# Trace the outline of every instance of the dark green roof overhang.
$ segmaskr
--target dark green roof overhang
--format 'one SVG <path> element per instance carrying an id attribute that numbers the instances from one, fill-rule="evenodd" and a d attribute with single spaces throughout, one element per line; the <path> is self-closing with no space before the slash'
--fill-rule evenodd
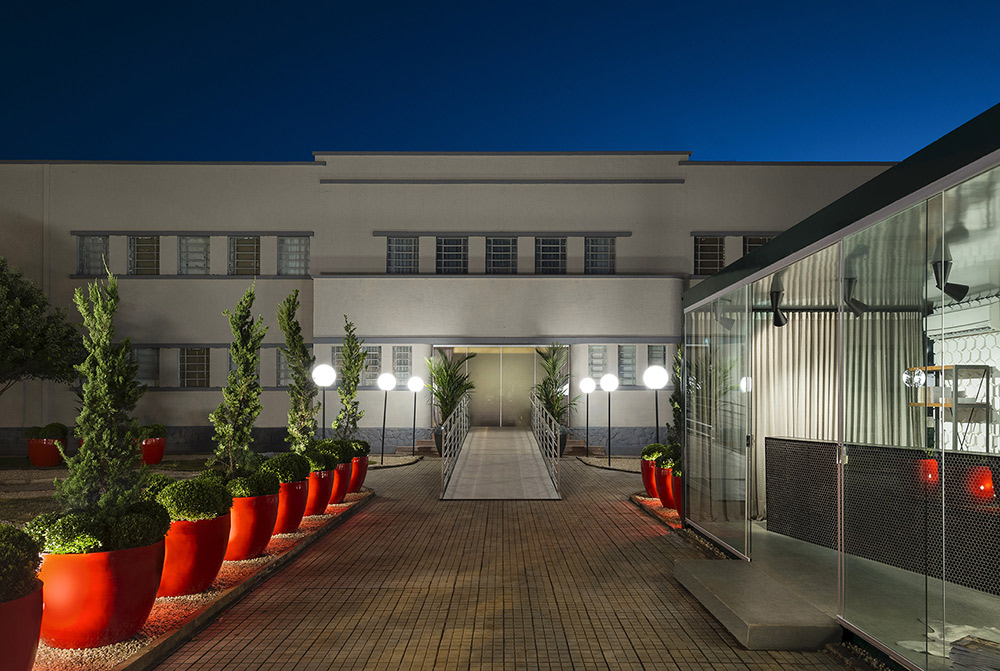
<path id="1" fill-rule="evenodd" d="M 682 299 L 684 308 L 688 308 L 741 283 L 767 268 L 780 265 L 781 261 L 825 240 L 835 241 L 837 234 L 866 218 L 991 154 L 1000 150 L 1000 104 L 998 104 L 825 207 L 776 237 L 766 245 L 741 258 L 685 292 Z"/>

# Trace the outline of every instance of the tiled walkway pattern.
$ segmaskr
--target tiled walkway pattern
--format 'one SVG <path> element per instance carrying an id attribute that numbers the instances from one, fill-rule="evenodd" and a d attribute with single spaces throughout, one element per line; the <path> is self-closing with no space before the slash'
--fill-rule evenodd
<path id="1" fill-rule="evenodd" d="M 671 671 L 714 669 L 753 671 L 832 669 L 842 668 L 822 653 L 751 652 L 743 649 L 672 577 L 673 559 L 700 556 L 691 544 L 638 510 L 627 496 L 641 487 L 637 475 L 589 468 L 570 458 L 562 463 L 563 501 L 439 501 L 439 464 L 431 459 L 412 466 L 370 472 L 367 483 L 378 494 L 369 506 L 231 609 L 158 667 L 162 671 L 270 670 L 551 669 L 615 669 Z"/>
<path id="2" fill-rule="evenodd" d="M 559 498 L 536 443 L 530 430 L 517 428 L 483 427 L 474 427 L 470 431 L 460 454 L 447 490 L 444 499 L 555 499 Z"/>

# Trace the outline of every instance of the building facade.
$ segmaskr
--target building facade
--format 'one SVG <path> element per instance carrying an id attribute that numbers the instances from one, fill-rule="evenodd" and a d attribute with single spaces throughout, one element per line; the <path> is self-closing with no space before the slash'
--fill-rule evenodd
<path id="1" fill-rule="evenodd" d="M 433 422 L 426 390 L 415 397 L 405 389 L 409 375 L 427 376 L 424 360 L 438 349 L 477 352 L 469 367 L 477 387 L 471 411 L 474 425 L 526 425 L 529 390 L 535 379 L 534 347 L 556 341 L 569 344 L 574 389 L 581 378 L 613 372 L 621 378 L 610 420 L 614 451 L 636 453 L 654 434 L 653 399 L 640 380 L 647 364 L 669 365 L 682 331 L 681 295 L 685 288 L 888 168 L 888 163 L 727 163 L 691 161 L 689 153 L 316 153 L 311 163 L 164 163 L 0 162 L 0 226 L 5 236 L 3 255 L 77 320 L 71 301 L 73 290 L 104 274 L 104 261 L 120 279 L 119 337 L 130 337 L 148 390 L 136 411 L 141 421 L 167 424 L 176 451 L 210 450 L 209 413 L 218 405 L 228 372 L 229 322 L 222 316 L 254 282 L 255 310 L 269 326 L 259 368 L 263 392 L 258 448 L 281 449 L 287 406 L 287 372 L 278 350 L 284 339 L 274 317 L 278 303 L 293 290 L 300 291 L 302 325 L 319 361 L 337 366 L 345 314 L 355 323 L 369 354 L 359 399 L 367 414 L 360 425 L 373 438 L 380 431 L 383 396 L 374 385 L 380 372 L 394 372 L 400 385 L 387 396 L 388 451 L 410 443 L 412 423 L 424 436 Z M 55 421 L 73 424 L 77 398 L 65 385 L 27 381 L 0 397 L 3 451 L 21 453 L 20 428 Z M 596 391 L 586 421 L 582 397 L 571 422 L 580 437 L 589 425 L 591 444 L 604 444 L 608 425 L 606 395 Z M 328 394 L 327 422 L 337 414 L 336 394 Z M 673 385 L 660 392 L 663 407 Z"/>

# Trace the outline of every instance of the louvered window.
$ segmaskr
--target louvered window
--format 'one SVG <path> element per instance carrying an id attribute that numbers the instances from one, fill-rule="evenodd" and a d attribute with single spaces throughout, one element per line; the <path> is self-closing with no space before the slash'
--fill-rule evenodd
<path id="1" fill-rule="evenodd" d="M 392 346 L 393 360 L 393 370 L 398 385 L 406 385 L 412 374 L 412 346 Z"/>
<path id="2" fill-rule="evenodd" d="M 486 274 L 516 274 L 518 265 L 517 250 L 517 237 L 486 237 Z"/>
<path id="3" fill-rule="evenodd" d="M 632 386 L 636 385 L 637 374 L 636 353 L 636 346 L 632 345 L 622 345 L 618 347 L 618 375 L 621 386 Z"/>
<path id="4" fill-rule="evenodd" d="M 159 275 L 159 268 L 160 240 L 158 236 L 128 236 L 128 252 L 127 271 L 129 275 Z"/>
<path id="5" fill-rule="evenodd" d="M 178 241 L 178 275 L 210 275 L 210 238 L 206 236 L 179 236 Z"/>
<path id="6" fill-rule="evenodd" d="M 566 238 L 535 238 L 535 274 L 566 274 Z"/>
<path id="7" fill-rule="evenodd" d="M 417 274 L 419 270 L 419 237 L 388 237 L 387 242 L 387 256 L 386 273 L 391 274 Z"/>
<path id="8" fill-rule="evenodd" d="M 616 240 L 612 237 L 586 237 L 585 242 L 585 249 L 584 270 L 585 274 L 600 274 L 604 275 L 615 274 L 616 256 Z"/>
<path id="9" fill-rule="evenodd" d="M 588 349 L 588 373 L 590 377 L 597 381 L 606 373 L 607 345 L 590 345 Z"/>
<path id="10" fill-rule="evenodd" d="M 105 263 L 108 259 L 109 241 L 108 236 L 83 235 L 78 237 L 78 257 L 77 272 L 81 275 L 101 276 L 105 274 Z"/>
<path id="11" fill-rule="evenodd" d="M 133 348 L 133 355 L 138 367 L 136 377 L 138 382 L 151 387 L 155 387 L 159 386 L 159 372 L 160 361 L 158 348 L 137 348 Z"/>
<path id="12" fill-rule="evenodd" d="M 722 270 L 725 265 L 724 250 L 724 237 L 694 237 L 694 275 L 710 275 Z"/>
<path id="13" fill-rule="evenodd" d="M 260 274 L 260 236 L 248 236 L 246 237 L 228 237 L 229 254 L 228 275 L 244 275 L 255 276 Z"/>
<path id="14" fill-rule="evenodd" d="M 206 348 L 182 348 L 179 352 L 179 378 L 181 387 L 208 387 L 210 376 L 210 350 Z"/>
<path id="15" fill-rule="evenodd" d="M 278 237 L 277 275 L 309 275 L 310 238 L 303 236 Z"/>
<path id="16" fill-rule="evenodd" d="M 468 274 L 468 237 L 438 237 L 436 241 L 436 274 Z"/>

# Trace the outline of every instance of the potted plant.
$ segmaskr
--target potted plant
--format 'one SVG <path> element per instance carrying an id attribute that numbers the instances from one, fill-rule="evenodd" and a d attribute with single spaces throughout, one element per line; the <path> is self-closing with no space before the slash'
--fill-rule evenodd
<path id="1" fill-rule="evenodd" d="M 159 464 L 163 459 L 165 447 L 166 428 L 163 424 L 155 423 L 150 425 L 142 426 L 140 434 L 142 439 L 141 443 L 142 457 L 143 463 L 150 465 Z"/>
<path id="2" fill-rule="evenodd" d="M 316 416 L 320 408 L 316 401 L 318 389 L 311 376 L 311 372 L 316 360 L 307 347 L 296 314 L 299 307 L 298 290 L 294 290 L 279 306 L 277 313 L 278 323 L 285 337 L 285 347 L 280 348 L 288 367 L 290 380 L 288 385 L 289 407 L 287 418 L 287 436 L 285 440 L 293 451 L 302 453 L 312 446 L 316 432 Z"/>
<path id="3" fill-rule="evenodd" d="M 68 430 L 66 426 L 60 423 L 51 423 L 43 427 L 30 427 L 24 431 L 28 442 L 28 456 L 32 465 L 36 467 L 52 467 L 60 465 L 63 461 L 62 455 L 57 444 L 60 443 L 65 447 L 68 434 Z"/>
<path id="4" fill-rule="evenodd" d="M 317 448 L 327 454 L 334 467 L 333 484 L 328 504 L 338 504 L 343 502 L 349 489 L 353 470 L 354 449 L 352 445 L 336 439 L 327 439 L 316 443 Z"/>
<path id="5" fill-rule="evenodd" d="M 657 491 L 655 477 L 655 461 L 666 450 L 665 446 L 659 443 L 648 444 L 642 451 L 640 462 L 642 479 L 647 495 L 652 498 L 657 498 Z"/>
<path id="6" fill-rule="evenodd" d="M 280 483 L 278 511 L 272 534 L 292 533 L 297 530 L 302 520 L 308 499 L 309 487 L 310 461 L 305 457 L 293 451 L 276 455 L 262 463 L 261 471 L 271 473 L 276 476 Z"/>
<path id="7" fill-rule="evenodd" d="M 266 333 L 262 316 L 253 321 L 254 287 L 252 283 L 232 312 L 222 313 L 228 318 L 233 338 L 229 352 L 234 365 L 223 391 L 223 399 L 217 409 L 209 415 L 214 427 L 215 456 L 209 461 L 204 477 L 222 482 L 233 497 L 230 537 L 225 559 L 232 561 L 254 558 L 263 553 L 270 539 L 278 512 L 280 484 L 274 474 L 258 471 L 263 460 L 252 448 L 252 428 L 261 409 L 261 390 L 258 375 L 260 345 Z"/>
<path id="8" fill-rule="evenodd" d="M 131 416 L 144 388 L 136 381 L 137 366 L 132 359 L 129 339 L 114 343 L 114 318 L 119 302 L 116 278 L 109 271 L 106 287 L 97 282 L 75 292 L 74 301 L 84 319 L 86 359 L 76 367 L 83 381 L 81 411 L 76 423 L 76 433 L 84 442 L 72 458 L 63 452 L 70 473 L 65 480 L 54 482 L 61 511 L 38 516 L 26 528 L 43 550 L 39 578 L 45 583 L 41 638 L 49 646 L 65 648 L 97 647 L 129 638 L 141 628 L 153 605 L 163 563 L 165 535 L 170 523 L 168 514 L 158 503 L 141 499 L 150 472 L 144 465 L 133 467 L 138 460 L 138 424 Z"/>
<path id="9" fill-rule="evenodd" d="M 568 346 L 553 342 L 548 348 L 536 348 L 536 352 L 540 358 L 544 376 L 532 389 L 532 394 L 541 405 L 559 425 L 559 455 L 563 455 L 569 432 L 568 425 L 569 415 L 580 396 L 569 398 L 570 375 L 565 371 L 569 352 Z"/>
<path id="10" fill-rule="evenodd" d="M 356 493 L 361 489 L 367 474 L 369 462 L 370 444 L 364 440 L 354 440 L 350 442 L 352 469 L 348 493 Z"/>
<path id="11" fill-rule="evenodd" d="M 654 461 L 654 478 L 656 494 L 664 508 L 676 508 L 672 493 L 672 470 L 673 462 L 665 451 L 659 454 Z"/>
<path id="12" fill-rule="evenodd" d="M 438 454 L 442 454 L 443 425 L 459 405 L 463 396 L 475 389 L 466 369 L 466 362 L 475 357 L 475 353 L 461 355 L 453 353 L 450 357 L 445 355 L 443 351 L 439 350 L 440 359 L 425 359 L 430 378 L 431 404 L 438 411 L 439 421 L 436 425 L 433 433 Z"/>
<path id="13" fill-rule="evenodd" d="M 179 596 L 204 592 L 211 586 L 223 563 L 230 534 L 232 497 L 220 481 L 204 478 L 170 481 L 156 496 L 156 500 L 169 512 L 171 523 L 165 541 L 165 559 L 157 596 Z"/>
<path id="14" fill-rule="evenodd" d="M 33 666 L 38 646 L 43 607 L 42 584 L 37 578 L 40 561 L 38 545 L 28 534 L 8 524 L 0 524 L 0 629 L 3 633 L 3 668 L 12 671 L 29 671 Z"/>
<path id="15" fill-rule="evenodd" d="M 336 462 L 330 454 L 321 450 L 314 446 L 305 450 L 300 454 L 308 460 L 310 466 L 308 496 L 303 516 L 310 516 L 323 514 L 331 498 L 333 487 Z"/>

